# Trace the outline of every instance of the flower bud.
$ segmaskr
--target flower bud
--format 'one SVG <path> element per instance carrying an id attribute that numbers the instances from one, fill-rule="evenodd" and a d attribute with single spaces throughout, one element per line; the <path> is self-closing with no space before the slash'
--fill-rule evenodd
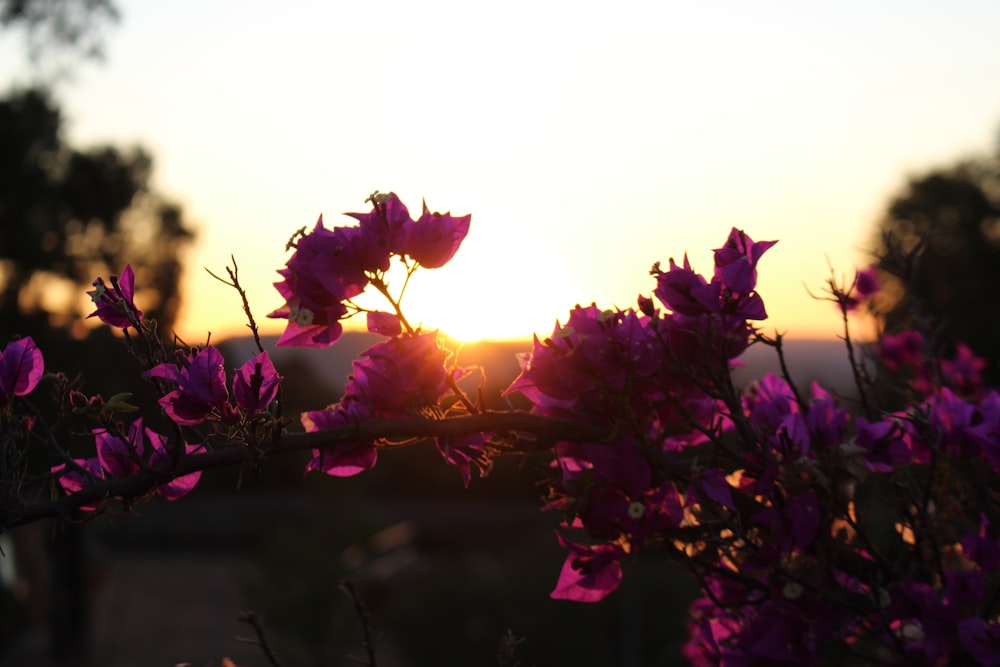
<path id="1" fill-rule="evenodd" d="M 76 409 L 85 409 L 90 403 L 90 399 L 85 394 L 71 389 L 69 396 L 69 400 L 72 407 Z"/>

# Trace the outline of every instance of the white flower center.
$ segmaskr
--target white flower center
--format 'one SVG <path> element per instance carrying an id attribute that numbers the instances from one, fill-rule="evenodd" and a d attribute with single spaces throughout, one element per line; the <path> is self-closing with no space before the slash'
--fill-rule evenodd
<path id="1" fill-rule="evenodd" d="M 311 325 L 315 316 L 313 311 L 307 308 L 295 307 L 291 307 L 288 317 L 288 320 L 294 322 L 300 326 L 305 327 Z"/>

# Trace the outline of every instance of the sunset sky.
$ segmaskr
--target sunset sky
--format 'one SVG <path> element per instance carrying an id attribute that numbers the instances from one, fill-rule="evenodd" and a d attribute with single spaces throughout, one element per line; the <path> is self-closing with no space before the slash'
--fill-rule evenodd
<path id="1" fill-rule="evenodd" d="M 105 64 L 79 64 L 74 79 L 57 88 L 74 145 L 142 143 L 156 156 L 155 185 L 182 204 L 199 231 L 198 246 L 189 254 L 180 333 L 194 340 L 241 332 L 242 314 L 238 298 L 201 269 L 222 271 L 233 253 L 259 319 L 282 303 L 271 285 L 287 258 L 284 243 L 296 228 L 312 225 L 321 211 L 329 225 L 350 223 L 338 213 L 363 210 L 372 190 L 394 191 L 418 214 L 422 196 L 434 210 L 473 214 L 471 233 L 451 265 L 415 275 L 403 307 L 410 319 L 466 339 L 519 337 L 549 330 L 577 302 L 626 307 L 653 288 L 649 267 L 688 252 L 697 271 L 711 272 L 711 252 L 735 225 L 755 238 L 781 240 L 762 261 L 759 287 L 774 326 L 798 336 L 834 336 L 837 314 L 805 292 L 819 292 L 832 264 L 843 275 L 865 262 L 875 220 L 907 176 L 991 149 L 1000 128 L 1000 51 L 996 43 L 1000 4 L 983 0 L 808 3 L 786 2 L 474 2 L 248 2 L 195 0 L 155 3 L 125 0 L 120 24 L 108 33 Z M 0 85 L 27 82 L 20 43 L 6 36 L 0 43 Z"/>

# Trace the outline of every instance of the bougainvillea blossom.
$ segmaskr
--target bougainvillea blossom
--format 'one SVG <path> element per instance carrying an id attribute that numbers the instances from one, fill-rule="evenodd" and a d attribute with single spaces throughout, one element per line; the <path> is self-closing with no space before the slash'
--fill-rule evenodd
<path id="1" fill-rule="evenodd" d="M 351 476 L 372 468 L 377 461 L 377 450 L 373 439 L 342 442 L 329 449 L 313 449 L 313 457 L 305 471 L 319 471 L 329 475 L 342 477 Z M 348 392 L 340 402 L 323 410 L 302 413 L 301 421 L 306 431 L 332 430 L 355 426 L 360 422 L 374 418 L 371 409 L 352 392 Z"/>
<path id="2" fill-rule="evenodd" d="M 94 290 L 87 292 L 96 306 L 96 310 L 87 317 L 97 317 L 106 324 L 115 328 L 126 329 L 143 318 L 143 313 L 134 304 L 134 285 L 135 275 L 131 266 L 127 263 L 120 276 L 113 275 L 109 277 L 110 288 L 100 276 L 93 281 Z"/>
<path id="3" fill-rule="evenodd" d="M 406 251 L 407 229 L 413 222 L 408 210 L 395 193 L 377 193 L 371 198 L 373 205 L 372 210 L 367 213 L 346 213 L 360 222 L 358 227 L 365 236 L 371 239 L 381 249 L 382 255 L 388 258 L 390 254 L 403 255 Z"/>
<path id="4" fill-rule="evenodd" d="M 471 215 L 453 216 L 448 213 L 431 213 L 424 201 L 422 214 L 420 218 L 407 224 L 405 228 L 405 254 L 425 268 L 438 268 L 450 261 L 467 235 L 470 227 Z"/>
<path id="5" fill-rule="evenodd" d="M 288 320 L 287 328 L 278 341 L 279 346 L 293 345 L 317 347 L 327 346 L 337 341 L 342 333 L 341 319 L 349 313 L 343 301 L 359 295 L 368 283 L 367 270 L 388 268 L 389 256 L 378 247 L 374 239 L 357 228 L 338 227 L 331 230 L 325 229 L 321 215 L 313 230 L 297 240 L 295 252 L 286 264 L 286 268 L 277 272 L 285 279 L 274 286 L 285 300 L 285 305 L 270 313 L 268 317 Z"/>
<path id="6" fill-rule="evenodd" d="M 32 392 L 38 384 L 44 373 L 44 360 L 41 352 L 31 337 L 24 337 L 9 343 L 0 354 L 0 408 L 8 407 L 13 396 L 24 396 Z"/>
<path id="7" fill-rule="evenodd" d="M 52 474 L 57 476 L 57 482 L 64 493 L 71 494 L 79 492 L 89 485 L 91 478 L 102 479 L 103 473 L 99 459 L 96 457 L 76 458 L 72 461 L 80 469 L 75 469 L 64 463 L 51 467 Z M 82 511 L 93 511 L 99 508 L 98 503 L 81 506 Z"/>
<path id="8" fill-rule="evenodd" d="M 367 314 L 367 327 L 369 332 L 374 333 L 392 338 L 398 336 L 402 333 L 402 325 L 398 316 L 394 314 L 381 311 L 372 311 Z"/>
<path id="9" fill-rule="evenodd" d="M 143 419 L 139 418 L 126 427 L 119 423 L 116 433 L 103 428 L 93 430 L 97 457 L 73 460 L 81 470 L 76 470 L 65 464 L 54 466 L 51 471 L 58 476 L 59 486 L 68 494 L 78 493 L 90 483 L 87 474 L 96 479 L 120 479 L 135 475 L 147 469 L 169 474 L 174 462 L 168 450 L 165 437 L 143 425 Z M 201 476 L 201 470 L 184 475 L 180 475 L 157 487 L 155 491 L 168 500 L 175 500 L 188 494 L 195 487 Z M 199 445 L 185 444 L 185 455 L 203 451 L 203 447 Z M 89 511 L 97 509 L 96 504 L 80 508 Z"/>
<path id="10" fill-rule="evenodd" d="M 160 404 L 171 419 L 179 425 L 195 425 L 204 421 L 213 410 L 218 409 L 228 402 L 228 395 L 223 356 L 214 346 L 210 345 L 202 349 L 195 349 L 187 355 L 178 355 L 178 363 L 166 363 L 157 365 L 146 372 L 146 376 L 163 379 L 175 383 L 177 388 L 160 398 Z"/>
<path id="11" fill-rule="evenodd" d="M 290 242 L 296 249 L 284 268 L 277 272 L 284 279 L 274 285 L 286 303 L 267 316 L 288 321 L 286 328 L 278 342 L 279 346 L 325 347 L 335 343 L 343 333 L 342 320 L 358 311 L 350 300 L 359 295 L 374 281 L 378 289 L 384 289 L 383 275 L 389 268 L 392 257 L 407 258 L 426 268 L 438 268 L 450 260 L 467 234 L 471 217 L 429 212 L 425 202 L 422 216 L 414 222 L 405 206 L 394 193 L 376 194 L 370 198 L 374 206 L 369 212 L 346 214 L 358 221 L 357 225 L 326 228 L 321 215 L 313 230 Z M 397 335 L 383 328 L 387 320 L 368 320 L 384 335 Z"/>
<path id="12" fill-rule="evenodd" d="M 440 348 L 436 332 L 400 336 L 372 346 L 361 354 L 361 359 L 355 361 L 352 383 L 359 398 L 370 404 L 375 412 L 382 416 L 402 416 L 417 413 L 423 408 L 434 406 L 448 392 L 446 363 L 447 353 Z"/>
<path id="13" fill-rule="evenodd" d="M 275 368 L 267 352 L 261 352 L 241 366 L 236 372 L 233 379 L 233 394 L 237 404 L 244 412 L 250 418 L 260 410 L 265 409 L 276 399 L 282 379 Z"/>
<path id="14" fill-rule="evenodd" d="M 713 280 L 717 279 L 732 292 L 744 296 L 755 290 L 757 279 L 757 264 L 763 253 L 776 244 L 776 241 L 768 241 L 754 242 L 744 231 L 734 228 L 730 232 L 725 244 L 714 252 L 715 271 Z"/>
<path id="15" fill-rule="evenodd" d="M 486 441 L 491 437 L 490 433 L 477 433 L 455 438 L 436 438 L 436 446 L 443 458 L 450 464 L 458 468 L 465 486 L 468 487 L 471 480 L 471 463 L 479 457 L 485 448 Z"/>
<path id="16" fill-rule="evenodd" d="M 570 552 L 564 563 L 555 588 L 551 594 L 551 598 L 585 602 L 598 602 L 618 588 L 622 578 L 622 569 L 619 561 L 625 554 L 621 548 L 613 544 L 585 545 L 573 543 L 557 532 L 559 543 Z"/>
<path id="17" fill-rule="evenodd" d="M 126 477 L 138 473 L 146 464 L 153 469 L 168 470 L 172 463 L 167 448 L 165 437 L 151 429 L 143 426 L 143 419 L 139 418 L 129 425 L 126 432 L 121 424 L 118 430 L 123 434 L 113 433 L 105 429 L 95 429 L 94 433 L 98 460 L 105 476 L 112 479 Z M 201 478 L 201 471 L 196 471 L 176 478 L 157 488 L 157 492 L 168 500 L 175 500 L 189 493 Z M 186 444 L 185 454 L 190 454 L 203 450 L 199 445 Z"/>

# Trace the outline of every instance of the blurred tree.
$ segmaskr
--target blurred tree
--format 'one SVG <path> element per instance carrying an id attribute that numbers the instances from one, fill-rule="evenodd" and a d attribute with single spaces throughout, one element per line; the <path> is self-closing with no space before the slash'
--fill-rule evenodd
<path id="1" fill-rule="evenodd" d="M 887 332 L 916 326 L 928 328 L 943 347 L 949 348 L 961 340 L 988 361 L 987 378 L 994 382 L 1000 380 L 1000 302 L 996 287 L 1000 282 L 1000 148 L 995 156 L 966 161 L 913 178 L 891 201 L 878 227 L 879 237 L 877 244 L 883 276 L 885 301 L 880 306 Z M 898 276 L 905 276 L 910 286 L 908 291 Z M 886 243 L 896 244 L 892 250 Z"/>
<path id="2" fill-rule="evenodd" d="M 120 357 L 120 345 L 106 327 L 97 327 L 91 336 L 81 317 L 92 311 L 85 293 L 96 276 L 120 272 L 127 261 L 136 270 L 137 305 L 158 322 L 161 335 L 169 336 L 178 308 L 182 249 L 194 238 L 178 207 L 150 189 L 152 158 L 140 148 L 123 149 L 107 146 L 81 151 L 64 143 L 60 110 L 46 90 L 38 87 L 11 93 L 0 101 L 0 345 L 5 345 L 13 334 L 33 335 L 45 352 L 46 368 L 84 377 L 80 388 L 88 393 L 134 392 L 133 403 L 152 404 L 156 397 L 140 378 L 138 365 L 128 358 L 109 365 L 107 359 Z M 69 523 L 52 530 L 47 542 L 48 560 L 28 598 L 13 599 L 0 585 L 0 648 L 23 630 L 21 619 L 25 608 L 47 609 L 52 661 L 60 665 L 88 665 L 90 654 L 88 552 L 80 526 Z M 23 32 L 33 79 L 57 81 L 84 59 L 100 59 L 103 54 L 104 28 L 119 18 L 112 0 L 0 0 L 0 34 Z M 58 437 L 73 441 L 72 434 L 61 432 Z M 50 462 L 35 461 L 44 469 Z M 26 540 L 14 535 L 16 545 Z"/>
<path id="3" fill-rule="evenodd" d="M 181 251 L 193 239 L 178 206 L 163 199 L 149 187 L 153 159 L 140 148 L 122 149 L 108 146 L 82 151 L 68 146 L 62 141 L 60 111 L 43 90 L 26 90 L 0 101 L 0 237 L 0 339 L 6 340 L 14 333 L 37 335 L 54 328 L 66 331 L 81 339 L 87 332 L 80 319 L 92 310 L 84 293 L 96 276 L 120 272 L 127 262 L 136 270 L 137 305 L 156 321 L 167 336 L 177 314 Z"/>
<path id="4" fill-rule="evenodd" d="M 27 42 L 27 51 L 30 61 L 37 63 L 44 59 L 52 59 L 56 52 L 68 55 L 77 54 L 92 58 L 103 57 L 103 40 L 102 31 L 106 23 L 115 23 L 120 15 L 112 0 L 0 0 L 0 27 L 7 29 L 23 29 Z"/>
<path id="5" fill-rule="evenodd" d="M 45 352 L 46 368 L 84 377 L 81 389 L 90 393 L 134 392 L 133 402 L 151 406 L 156 397 L 141 379 L 137 363 L 127 358 L 109 366 L 107 359 L 120 357 L 120 344 L 106 327 L 94 327 L 92 336 L 82 318 L 93 310 L 85 293 L 96 276 L 120 272 L 127 261 L 136 270 L 137 305 L 158 322 L 161 334 L 168 337 L 178 310 L 182 250 L 193 238 L 178 207 L 150 189 L 151 157 L 140 148 L 122 149 L 110 146 L 78 151 L 62 141 L 60 111 L 45 90 L 31 88 L 0 99 L 0 346 L 16 334 L 34 336 Z M 86 664 L 89 651 L 88 582 L 85 572 L 86 552 L 79 527 L 68 525 L 53 532 L 49 541 L 49 632 L 53 658 L 57 664 Z M 0 643 L 17 631 L 18 603 L 0 599 Z M 72 443 L 71 434 L 61 433 Z"/>

